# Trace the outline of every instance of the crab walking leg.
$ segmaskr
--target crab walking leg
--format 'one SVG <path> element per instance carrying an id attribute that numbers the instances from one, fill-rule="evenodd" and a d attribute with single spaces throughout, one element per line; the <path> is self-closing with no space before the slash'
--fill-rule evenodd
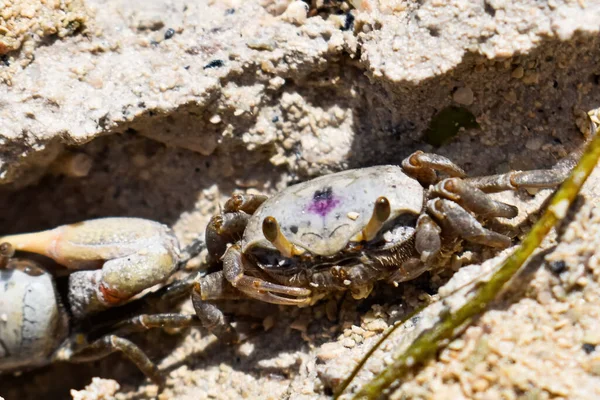
<path id="1" fill-rule="evenodd" d="M 203 326 L 210 332 L 226 343 L 235 343 L 239 341 L 238 335 L 225 315 L 212 301 L 219 300 L 231 300 L 245 298 L 243 294 L 232 286 L 224 277 L 223 271 L 219 271 L 200 278 L 198 281 L 194 282 L 191 297 L 195 311 Z"/>
<path id="2" fill-rule="evenodd" d="M 112 353 L 119 351 L 131 361 L 151 380 L 159 386 L 164 386 L 164 379 L 157 367 L 137 345 L 130 341 L 121 337 L 111 334 L 103 337 L 95 341 L 81 350 L 66 356 L 69 352 L 64 352 L 58 351 L 56 359 L 59 360 L 77 363 L 94 361 L 105 357 Z M 69 339 L 73 341 L 78 339 Z"/>
<path id="3" fill-rule="evenodd" d="M 242 235 L 245 229 L 251 215 L 241 211 L 226 213 L 218 215 L 212 217 L 207 226 L 205 235 L 207 248 L 212 262 L 217 262 L 223 256 L 228 244 L 237 241 Z"/>
<path id="4" fill-rule="evenodd" d="M 447 178 L 440 182 L 434 186 L 432 192 L 442 196 L 457 203 L 462 207 L 482 217 L 496 217 L 513 218 L 518 215 L 518 209 L 514 206 L 494 200 L 481 190 L 467 182 L 459 178 Z"/>
<path id="5" fill-rule="evenodd" d="M 196 238 L 180 252 L 180 258 L 178 262 L 178 268 L 183 267 L 193 258 L 199 255 L 206 246 L 205 240 L 201 238 Z"/>
<path id="6" fill-rule="evenodd" d="M 427 153 L 420 151 L 416 151 L 401 162 L 403 170 L 408 174 L 419 181 L 426 184 L 432 184 L 437 182 L 437 175 L 436 171 L 441 171 L 453 177 L 462 177 L 466 176 L 465 171 L 447 158 L 439 155 Z"/>
<path id="7" fill-rule="evenodd" d="M 177 263 L 172 254 L 160 248 L 140 252 L 123 258 L 113 259 L 104 263 L 101 270 L 77 271 L 69 275 L 69 300 L 73 314 L 77 318 L 121 304 L 140 292 L 157 284 L 164 282 L 175 270 Z"/>
<path id="8" fill-rule="evenodd" d="M 426 265 L 430 265 L 435 260 L 441 249 L 441 229 L 427 214 L 423 214 L 417 219 L 415 239 L 415 248 L 419 254 L 421 262 Z"/>
<path id="9" fill-rule="evenodd" d="M 271 283 L 255 277 L 244 275 L 244 264 L 247 262 L 241 252 L 239 245 L 234 245 L 228 248 L 223 258 L 223 270 L 225 278 L 236 288 L 250 297 L 260 300 L 276 304 L 297 305 L 309 304 L 311 292 L 309 289 L 285 286 Z M 272 293 L 282 294 L 290 297 L 277 296 Z"/>
<path id="10" fill-rule="evenodd" d="M 399 283 L 406 281 L 412 280 L 416 278 L 431 268 L 431 266 L 422 262 L 418 259 L 414 258 L 410 258 L 404 262 L 387 278 L 387 282 L 392 284 L 397 287 Z"/>
<path id="11" fill-rule="evenodd" d="M 115 335 L 126 335 L 135 332 L 143 331 L 156 328 L 164 329 L 183 328 L 200 325 L 199 316 L 177 313 L 164 313 L 162 314 L 143 314 L 121 321 L 111 326 L 111 329 Z"/>
<path id="12" fill-rule="evenodd" d="M 491 193 L 508 190 L 517 190 L 521 188 L 550 188 L 558 186 L 566 179 L 570 172 L 568 168 L 561 169 L 521 171 L 515 171 L 504 174 L 470 178 L 464 179 L 470 186 L 478 188 L 482 191 L 487 193 Z"/>
<path id="13" fill-rule="evenodd" d="M 258 208 L 263 203 L 269 198 L 264 195 L 242 194 L 237 194 L 228 199 L 224 206 L 224 212 L 229 213 L 231 212 L 242 211 L 248 214 L 253 214 Z"/>
<path id="14" fill-rule="evenodd" d="M 434 199 L 427 202 L 427 211 L 437 219 L 442 225 L 446 225 L 459 236 L 471 242 L 498 248 L 505 248 L 511 245 L 511 239 L 506 236 L 484 228 L 479 221 L 459 205 L 449 200 L 441 199 Z"/>

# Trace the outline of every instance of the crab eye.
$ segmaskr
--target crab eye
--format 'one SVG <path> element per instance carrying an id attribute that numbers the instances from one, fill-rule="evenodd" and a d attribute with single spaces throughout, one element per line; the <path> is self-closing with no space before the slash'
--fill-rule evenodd
<path id="1" fill-rule="evenodd" d="M 383 223 L 389 218 L 391 211 L 389 200 L 385 197 L 380 197 L 376 199 L 374 210 L 374 214 L 376 218 L 379 222 Z"/>
<path id="2" fill-rule="evenodd" d="M 267 216 L 263 221 L 262 230 L 263 228 L 263 233 L 267 240 L 271 242 L 273 242 L 277 239 L 279 228 L 278 224 L 275 218 L 270 216 Z"/>
<path id="3" fill-rule="evenodd" d="M 9 258 L 13 256 L 15 251 L 13 246 L 9 243 L 5 242 L 1 244 L 0 245 L 0 257 L 5 257 Z"/>
<path id="4" fill-rule="evenodd" d="M 277 249 L 280 253 L 286 257 L 289 257 L 302 254 L 305 251 L 290 243 L 289 241 L 284 235 L 281 231 L 278 223 L 276 219 L 271 216 L 267 216 L 263 221 L 263 234 L 267 240 L 269 240 Z"/>

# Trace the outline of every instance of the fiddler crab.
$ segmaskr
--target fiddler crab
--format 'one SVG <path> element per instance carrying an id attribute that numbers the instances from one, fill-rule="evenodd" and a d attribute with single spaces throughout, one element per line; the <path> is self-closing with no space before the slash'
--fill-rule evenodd
<path id="1" fill-rule="evenodd" d="M 312 304 L 332 291 L 348 290 L 357 300 L 368 296 L 377 280 L 384 280 L 395 285 L 415 278 L 434 267 L 443 265 L 460 247 L 462 240 L 496 248 L 506 248 L 512 243 L 509 237 L 484 227 L 485 222 L 497 217 L 512 218 L 518 215 L 517 207 L 492 199 L 488 193 L 525 188 L 545 188 L 557 186 L 566 178 L 567 170 L 535 170 L 480 177 L 468 178 L 462 169 L 445 157 L 417 151 L 404 160 L 400 166 L 377 166 L 334 173 L 289 187 L 270 198 L 260 195 L 235 195 L 225 203 L 222 213 L 213 217 L 206 229 L 206 243 L 210 259 L 222 265 L 222 269 L 198 279 L 192 286 L 192 301 L 197 314 L 204 326 L 225 341 L 236 342 L 237 334 L 214 300 L 248 297 L 273 304 L 305 306 Z"/>
<path id="2" fill-rule="evenodd" d="M 143 328 L 190 325 L 193 321 L 189 318 L 178 318 L 164 313 L 149 318 L 142 316 L 121 323 L 116 330 L 90 342 L 87 335 L 79 330 L 78 322 L 92 315 L 125 303 L 146 289 L 166 281 L 179 267 L 195 254 L 197 243 L 181 251 L 177 240 L 171 229 L 157 222 L 136 218 L 103 218 L 58 227 L 48 231 L 0 237 L 0 373 L 32 368 L 58 361 L 84 362 L 101 358 L 115 351 L 120 351 L 133 362 L 154 382 L 161 384 L 163 380 L 156 367 L 134 343 L 118 335 L 118 331 L 129 332 L 137 325 Z M 69 274 L 68 295 L 64 299 L 56 288 L 54 276 L 32 257 L 13 257 L 15 250 L 39 254 L 50 258 L 63 267 L 76 271 Z"/>

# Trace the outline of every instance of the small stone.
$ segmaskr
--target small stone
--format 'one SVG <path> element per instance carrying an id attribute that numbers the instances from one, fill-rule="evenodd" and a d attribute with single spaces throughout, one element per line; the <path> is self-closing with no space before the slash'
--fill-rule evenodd
<path id="1" fill-rule="evenodd" d="M 167 29 L 164 35 L 165 40 L 167 40 L 171 38 L 175 35 L 175 30 L 171 28 L 170 28 L 168 29 Z"/>
<path id="2" fill-rule="evenodd" d="M 475 381 L 472 386 L 474 391 L 478 392 L 482 392 L 488 389 L 489 385 L 489 383 L 486 379 L 480 378 L 476 380 Z"/>
<path id="3" fill-rule="evenodd" d="M 342 342 L 342 345 L 347 348 L 354 348 L 356 345 L 356 343 L 352 338 L 348 337 L 349 338 L 345 338 Z"/>
<path id="4" fill-rule="evenodd" d="M 212 116 L 209 121 L 213 124 L 217 124 L 221 122 L 221 117 L 218 115 L 216 114 Z"/>
<path id="5" fill-rule="evenodd" d="M 583 351 L 587 354 L 589 354 L 595 351 L 596 346 L 590 343 L 584 343 L 582 346 Z"/>
<path id="6" fill-rule="evenodd" d="M 516 79 L 521 79 L 524 75 L 524 69 L 522 66 L 518 66 L 512 71 L 511 76 Z"/>
<path id="7" fill-rule="evenodd" d="M 238 347 L 236 353 L 243 357 L 248 357 L 254 352 L 255 346 L 253 343 L 249 342 L 244 342 Z"/>
<path id="8" fill-rule="evenodd" d="M 354 221 L 360 216 L 360 214 L 356 212 L 348 212 L 347 215 L 348 218 Z"/>
<path id="9" fill-rule="evenodd" d="M 308 328 L 309 322 L 308 318 L 304 317 L 305 316 L 300 316 L 300 317 L 296 319 L 290 324 L 290 328 L 302 332 L 306 332 Z"/>
<path id="10" fill-rule="evenodd" d="M 539 73 L 535 70 L 528 70 L 525 74 L 522 80 L 523 82 L 524 83 L 530 85 L 539 83 Z"/>
<path id="11" fill-rule="evenodd" d="M 265 318 L 264 319 L 262 325 L 263 323 L 263 329 L 266 331 L 270 330 L 275 324 L 275 318 L 271 315 L 270 315 Z"/>
<path id="12" fill-rule="evenodd" d="M 474 94 L 472 90 L 470 88 L 466 87 L 457 88 L 453 95 L 453 100 L 458 103 L 464 105 L 469 105 L 473 104 L 474 100 Z"/>
<path id="13" fill-rule="evenodd" d="M 566 265 L 565 261 L 561 260 L 550 262 L 548 266 L 551 272 L 557 275 L 561 273 L 566 269 Z"/>
<path id="14" fill-rule="evenodd" d="M 346 350 L 336 342 L 337 343 L 325 343 L 318 351 L 316 356 L 319 361 L 323 362 L 331 360 L 336 358 L 342 354 Z"/>
<path id="15" fill-rule="evenodd" d="M 366 325 L 366 329 L 369 331 L 373 331 L 378 332 L 386 330 L 388 328 L 388 324 L 382 319 L 379 319 L 368 322 Z"/>
<path id="16" fill-rule="evenodd" d="M 307 15 L 309 10 L 309 5 L 302 1 L 294 1 L 288 6 L 286 10 L 282 15 L 282 17 L 285 21 L 299 25 L 301 25 L 305 23 L 307 19 Z"/>

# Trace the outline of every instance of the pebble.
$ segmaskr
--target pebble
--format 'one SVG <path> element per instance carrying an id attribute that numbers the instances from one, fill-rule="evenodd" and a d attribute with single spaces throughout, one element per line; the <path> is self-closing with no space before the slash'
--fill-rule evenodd
<path id="1" fill-rule="evenodd" d="M 472 105 L 474 101 L 474 94 L 472 90 L 468 87 L 463 87 L 456 89 L 454 93 L 453 94 L 453 100 L 457 103 L 464 105 Z"/>
<path id="2" fill-rule="evenodd" d="M 288 22 L 295 23 L 293 24 L 301 25 L 305 23 L 307 19 L 307 15 L 309 10 L 309 5 L 302 1 L 294 1 L 288 6 L 286 10 L 282 15 L 282 19 Z"/>

